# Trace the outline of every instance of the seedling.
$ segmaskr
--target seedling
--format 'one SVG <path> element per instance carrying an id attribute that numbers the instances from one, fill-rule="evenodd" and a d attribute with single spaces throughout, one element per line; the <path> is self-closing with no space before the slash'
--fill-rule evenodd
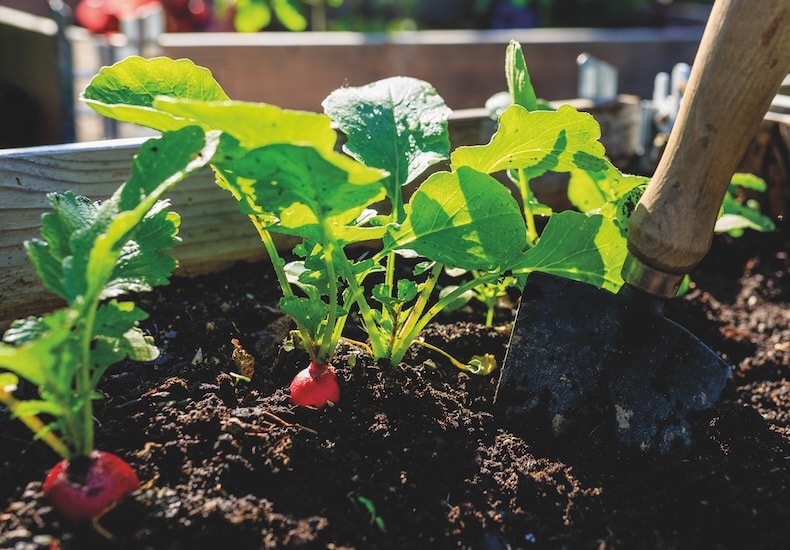
<path id="1" fill-rule="evenodd" d="M 94 448 L 93 401 L 100 397 L 96 387 L 108 367 L 127 357 L 141 362 L 154 360 L 159 352 L 136 325 L 147 315 L 130 301 L 122 301 L 123 294 L 145 291 L 166 283 L 177 262 L 166 252 L 177 243 L 179 216 L 166 210 L 167 202 L 160 200 L 177 182 L 201 167 L 211 158 L 219 141 L 193 126 L 147 141 L 135 158 L 130 179 L 101 205 L 70 193 L 48 195 L 53 209 L 42 217 L 42 238 L 25 242 L 27 253 L 46 288 L 64 300 L 67 306 L 42 317 L 32 317 L 14 322 L 0 342 L 0 347 L 0 401 L 63 459 L 48 474 L 43 487 L 45 496 L 64 517 L 75 520 L 95 520 L 122 497 L 140 486 L 136 474 L 121 458 Z M 13 394 L 22 380 L 38 388 L 38 398 L 18 399 Z"/>

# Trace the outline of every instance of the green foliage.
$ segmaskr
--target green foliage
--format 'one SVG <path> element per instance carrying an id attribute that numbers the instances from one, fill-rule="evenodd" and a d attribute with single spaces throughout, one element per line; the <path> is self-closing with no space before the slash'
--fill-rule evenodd
<path id="1" fill-rule="evenodd" d="M 160 138 L 147 141 L 134 159 L 131 177 L 106 201 L 99 204 L 69 192 L 49 195 L 52 210 L 42 217 L 41 239 L 33 239 L 25 243 L 29 257 L 46 288 L 64 300 L 66 307 L 42 317 L 32 317 L 16 321 L 4 335 L 0 348 L 1 387 L 0 398 L 16 415 L 65 458 L 89 454 L 93 448 L 93 426 L 92 403 L 98 396 L 96 386 L 109 366 L 127 357 L 139 361 L 152 361 L 159 353 L 136 325 L 147 316 L 130 301 L 119 300 L 124 294 L 149 290 L 155 286 L 166 284 L 177 262 L 167 253 L 178 241 L 179 216 L 166 210 L 167 203 L 161 199 L 177 182 L 205 165 L 205 160 L 212 158 L 219 136 L 206 136 L 200 128 L 193 126 L 166 133 Z M 39 398 L 19 402 L 11 395 L 19 377 L 38 387 Z M 45 424 L 38 415 L 45 415 L 52 420 Z"/>
<path id="2" fill-rule="evenodd" d="M 715 232 L 720 233 L 727 233 L 733 237 L 739 237 L 748 229 L 763 232 L 770 232 L 775 230 L 775 224 L 770 218 L 761 213 L 759 203 L 751 197 L 739 202 L 737 197 L 739 191 L 750 191 L 760 193 L 766 192 L 767 185 L 764 180 L 755 175 L 743 173 L 735 173 L 724 198 L 720 214 L 715 226 Z"/>
<path id="3" fill-rule="evenodd" d="M 309 9 L 324 10 L 328 7 L 336 7 L 341 5 L 344 0 L 218 0 L 217 6 L 220 13 L 226 13 L 229 9 L 234 8 L 233 25 L 238 32 L 257 32 L 271 26 L 274 17 L 289 31 L 304 31 L 308 29 L 308 18 L 306 13 Z"/>
<path id="4" fill-rule="evenodd" d="M 128 59 L 102 71 L 85 92 L 91 106 L 108 116 L 157 128 L 191 125 L 220 133 L 220 145 L 210 162 L 220 186 L 236 197 L 241 211 L 251 219 L 269 253 L 283 293 L 281 308 L 295 319 L 301 344 L 319 365 L 331 358 L 349 315 L 356 310 L 368 335 L 373 356 L 397 363 L 412 344 L 422 344 L 417 335 L 431 320 L 471 291 L 491 303 L 507 288 L 536 270 L 548 271 L 616 290 L 621 282 L 618 270 L 625 253 L 625 236 L 613 218 L 599 213 L 600 207 L 615 200 L 645 180 L 621 174 L 606 158 L 595 119 L 568 106 L 552 111 L 535 97 L 519 45 L 512 43 L 507 52 L 508 81 L 515 101 L 501 116 L 499 128 L 489 144 L 451 150 L 447 124 L 450 111 L 429 83 L 406 77 L 388 78 L 366 86 L 337 89 L 324 102 L 325 114 L 288 111 L 270 105 L 229 101 L 216 83 L 206 81 L 204 70 L 181 61 Z M 554 214 L 540 237 L 535 228 L 535 217 L 553 215 L 549 207 L 536 203 L 530 189 L 531 180 L 549 171 L 572 173 L 575 200 L 585 211 Z M 287 264 L 274 245 L 273 233 L 289 234 L 304 240 L 295 250 L 300 259 Z M 474 275 L 441 293 L 437 281 L 446 269 L 466 270 Z M 352 260 L 346 253 L 348 245 L 381 243 L 376 253 L 363 260 Z M 477 358 L 462 366 L 471 372 L 491 372 L 491 358 Z M 521 205 L 500 179 L 505 174 L 521 190 Z M 417 258 L 417 267 L 409 278 L 399 266 L 405 258 Z M 132 90 L 120 105 L 105 87 Z M 335 127 L 345 134 L 343 153 L 337 152 Z M 449 160 L 449 170 L 435 170 L 438 163 Z M 151 63 L 152 73 L 147 76 L 145 64 Z M 186 83 L 200 82 L 199 91 Z M 168 71 L 177 82 L 161 76 Z"/>

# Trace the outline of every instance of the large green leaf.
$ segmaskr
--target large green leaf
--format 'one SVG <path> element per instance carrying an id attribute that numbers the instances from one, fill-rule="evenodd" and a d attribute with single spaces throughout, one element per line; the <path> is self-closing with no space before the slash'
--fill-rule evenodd
<path id="1" fill-rule="evenodd" d="M 326 115 L 304 111 L 288 110 L 269 104 L 235 101 L 209 102 L 160 96 L 153 104 L 155 108 L 177 117 L 194 121 L 207 128 L 221 130 L 235 137 L 241 146 L 250 149 L 274 143 L 290 143 L 296 145 L 311 145 L 323 152 L 333 151 L 338 137 L 331 125 L 331 119 Z"/>
<path id="2" fill-rule="evenodd" d="M 203 68 L 186 59 L 174 60 L 162 57 L 147 60 L 137 56 L 131 56 L 111 66 L 101 69 L 82 94 L 82 98 L 87 104 L 101 115 L 124 122 L 128 122 L 162 131 L 174 130 L 194 123 L 157 110 L 154 106 L 154 99 L 158 96 L 164 96 L 205 101 L 221 101 L 229 99 L 207 68 Z"/>
<path id="3" fill-rule="evenodd" d="M 334 91 L 322 102 L 325 111 L 348 138 L 343 150 L 367 165 L 387 170 L 390 174 L 387 183 L 387 193 L 396 208 L 401 209 L 401 187 L 413 180 L 434 164 L 448 158 L 450 146 L 447 122 L 451 111 L 431 85 L 418 79 L 407 77 L 392 77 L 361 87 L 345 87 Z M 403 219 L 400 211 L 398 219 Z"/>
<path id="4" fill-rule="evenodd" d="M 103 304 L 97 309 L 94 330 L 95 334 L 91 356 L 92 366 L 91 374 L 95 384 L 109 366 L 127 357 L 137 361 L 152 361 L 158 357 L 159 351 L 143 334 L 137 326 L 138 322 L 147 318 L 147 314 L 130 302 L 120 302 L 112 300 Z"/>
<path id="5" fill-rule="evenodd" d="M 363 211 L 373 203 L 382 200 L 386 194 L 381 180 L 387 174 L 375 168 L 369 168 L 346 156 L 333 152 L 325 156 L 313 148 L 286 144 L 275 144 L 248 151 L 237 159 L 224 161 L 217 164 L 231 189 L 242 201 L 242 209 L 248 214 L 260 217 L 271 231 L 297 235 L 324 245 L 328 242 L 345 243 L 375 238 L 383 233 L 382 228 L 366 229 L 356 227 L 354 223 Z"/>
<path id="6" fill-rule="evenodd" d="M 388 248 L 412 249 L 429 259 L 466 270 L 477 269 L 490 270 L 505 266 L 520 254 L 526 245 L 526 230 L 519 206 L 510 193 L 493 177 L 466 167 L 461 167 L 457 172 L 437 172 L 430 176 L 413 195 L 407 207 L 407 218 L 401 226 L 390 233 L 392 241 L 388 243 Z"/>
<path id="7" fill-rule="evenodd" d="M 620 272 L 627 252 L 626 240 L 619 228 L 612 220 L 600 215 L 587 215 L 572 211 L 566 211 L 553 215 L 544 229 L 537 245 L 530 249 L 515 263 L 511 266 L 514 273 L 529 273 L 533 271 L 540 271 L 591 284 L 614 292 L 622 286 L 623 282 Z"/>
<path id="8" fill-rule="evenodd" d="M 528 169 L 536 174 L 547 171 L 565 172 L 577 169 L 588 171 L 607 171 L 611 165 L 605 158 L 605 151 L 600 142 L 600 126 L 590 114 L 580 112 L 568 105 L 563 105 L 556 111 L 529 111 L 518 105 L 511 105 L 500 117 L 498 130 L 487 145 L 460 147 L 451 154 L 452 167 L 468 166 L 485 173 L 491 173 L 519 168 Z"/>

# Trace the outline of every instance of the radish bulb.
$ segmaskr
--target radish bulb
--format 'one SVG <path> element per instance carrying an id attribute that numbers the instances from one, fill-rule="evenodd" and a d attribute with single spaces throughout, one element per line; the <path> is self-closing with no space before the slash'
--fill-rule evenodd
<path id="1" fill-rule="evenodd" d="M 290 385 L 290 391 L 291 401 L 296 405 L 312 407 L 320 409 L 330 402 L 335 403 L 339 400 L 340 392 L 334 369 L 329 364 L 317 364 L 311 361 L 310 365 L 295 376 Z"/>
<path id="2" fill-rule="evenodd" d="M 54 508 L 65 518 L 76 521 L 94 519 L 99 517 L 128 494 L 140 488 L 140 482 L 135 472 L 127 462 L 115 455 L 110 453 L 94 450 L 88 457 L 83 456 L 72 460 L 62 460 L 51 469 L 43 483 L 43 493 Z"/>

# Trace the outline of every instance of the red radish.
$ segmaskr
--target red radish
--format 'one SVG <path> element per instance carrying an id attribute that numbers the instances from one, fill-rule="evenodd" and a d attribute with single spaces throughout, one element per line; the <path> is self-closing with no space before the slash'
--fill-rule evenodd
<path id="1" fill-rule="evenodd" d="M 139 10 L 149 5 L 160 4 L 160 0 L 81 0 L 75 9 L 75 17 L 78 23 L 92 32 L 99 34 L 115 32 L 119 31 L 119 20 L 134 17 Z"/>
<path id="2" fill-rule="evenodd" d="M 310 365 L 295 376 L 290 385 L 291 400 L 294 404 L 302 406 L 311 406 L 320 409 L 330 402 L 335 403 L 339 400 L 340 390 L 336 378 L 336 374 L 333 368 L 327 364 L 317 364 L 311 361 Z"/>
<path id="3" fill-rule="evenodd" d="M 44 495 L 58 512 L 67 519 L 77 521 L 97 518 L 128 494 L 140 488 L 140 482 L 135 472 L 127 462 L 113 454 L 95 450 L 87 457 L 80 457 L 70 461 L 62 460 L 51 469 L 42 485 Z"/>
<path id="4" fill-rule="evenodd" d="M 119 27 L 118 19 L 116 15 L 112 13 L 104 0 L 83 0 L 75 7 L 75 18 L 78 23 L 93 33 L 100 34 L 108 33 L 117 31 Z"/>

